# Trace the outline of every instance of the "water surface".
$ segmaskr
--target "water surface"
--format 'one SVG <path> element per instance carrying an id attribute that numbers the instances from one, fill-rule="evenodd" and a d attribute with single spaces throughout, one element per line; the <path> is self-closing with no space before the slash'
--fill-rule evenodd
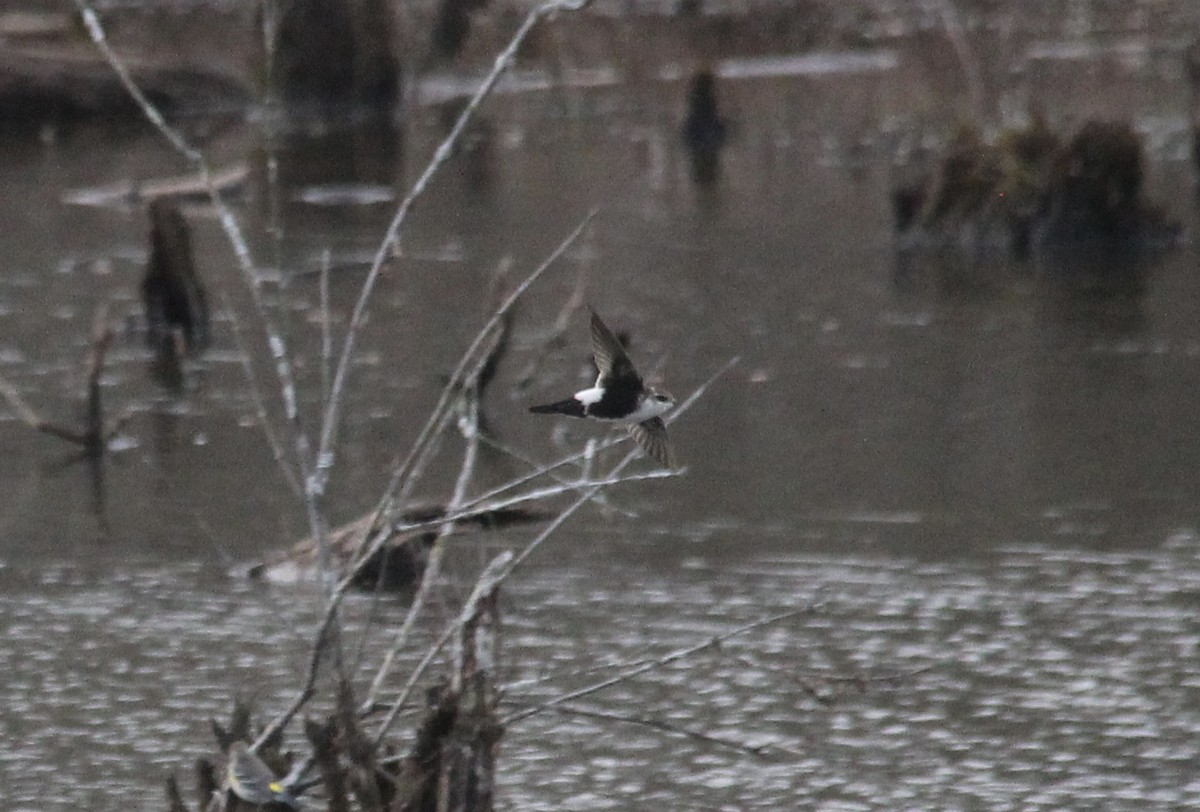
<path id="1" fill-rule="evenodd" d="M 507 257 L 524 274 L 596 206 L 601 209 L 587 235 L 521 304 L 509 353 L 484 406 L 497 435 L 540 461 L 582 446 L 597 428 L 530 417 L 524 407 L 586 384 L 587 326 L 579 314 L 529 382 L 521 380 L 582 273 L 589 302 L 629 337 L 638 366 L 685 395 L 734 355 L 742 361 L 670 430 L 687 475 L 614 489 L 611 500 L 638 518 L 585 509 L 504 590 L 506 712 L 591 681 L 580 670 L 661 655 L 782 610 L 816 609 L 576 703 L 576 710 L 633 716 L 705 734 L 706 740 L 577 713 L 542 713 L 509 728 L 501 750 L 502 809 L 1085 809 L 1186 808 L 1198 805 L 1200 497 L 1194 470 L 1200 447 L 1193 404 L 1200 380 L 1200 286 L 1179 37 L 1128 19 L 1114 29 L 1029 16 L 1016 41 L 985 14 L 977 32 L 987 94 L 1011 104 L 1035 93 L 1065 128 L 1090 113 L 1127 114 L 1148 139 L 1147 192 L 1184 225 L 1180 249 L 1097 272 L 1101 257 L 924 256 L 900 262 L 890 229 L 888 190 L 944 122 L 929 102 L 965 99 L 962 78 L 940 66 L 952 49 L 917 31 L 869 35 L 857 48 L 767 49 L 756 39 L 713 61 L 731 134 L 715 184 L 698 186 L 678 140 L 689 63 L 667 48 L 566 89 L 531 70 L 485 106 L 481 125 L 415 210 L 399 260 L 382 279 L 354 367 L 330 501 L 334 522 L 369 508 L 485 314 L 492 271 Z M 305 534 L 304 516 L 275 468 L 241 364 L 247 350 L 275 416 L 270 366 L 228 248 L 208 213 L 191 210 L 198 261 L 216 304 L 215 344 L 176 391 L 155 380 L 138 331 L 145 216 L 122 205 L 67 205 L 77 191 L 180 172 L 179 163 L 149 134 L 87 126 L 48 142 L 10 141 L 0 152 L 4 269 L 0 276 L 0 370 L 37 408 L 66 420 L 76 407 L 95 306 L 104 299 L 122 326 L 104 379 L 107 404 L 135 415 L 98 471 L 0 409 L 0 648 L 4 807 L 14 809 L 149 808 L 162 803 L 162 777 L 210 751 L 209 717 L 224 715 L 234 695 L 253 696 L 265 719 L 284 704 L 303 673 L 320 597 L 313 590 L 253 586 L 236 576 L 238 565 Z M 294 351 L 305 423 L 314 427 L 322 396 L 320 269 L 328 252 L 334 335 L 340 333 L 392 206 L 447 128 L 443 101 L 464 78 L 432 78 L 400 129 L 265 136 L 257 125 L 235 126 L 207 144 L 217 163 L 250 162 L 251 179 L 237 207 L 264 270 L 269 310 Z M 526 533 L 460 542 L 431 620 L 452 618 L 483 555 L 528 539 Z M 442 496 L 459 448 L 452 440 L 422 495 Z M 521 471 L 520 462 L 485 456 L 480 487 Z M 387 629 L 403 607 L 391 598 L 374 609 Z M 354 628 L 373 610 L 363 597 L 347 609 Z M 276 159 L 280 185 L 266 184 L 265 155 Z M 386 637 L 376 626 L 365 650 L 377 657 Z M 1135 279 L 1134 285 L 1100 285 L 1110 271 Z M 247 348 L 234 337 L 233 322 L 249 324 Z M 768 749 L 762 758 L 712 739 Z"/>

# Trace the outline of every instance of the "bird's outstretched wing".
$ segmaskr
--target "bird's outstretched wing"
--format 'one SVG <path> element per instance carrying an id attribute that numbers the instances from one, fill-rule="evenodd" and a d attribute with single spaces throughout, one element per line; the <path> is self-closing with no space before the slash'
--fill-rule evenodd
<path id="1" fill-rule="evenodd" d="M 656 417 L 639 423 L 630 425 L 629 430 L 632 437 L 644 451 L 661 465 L 669 469 L 674 469 L 678 467 L 673 453 L 668 441 L 665 425 L 661 418 Z"/>
<path id="2" fill-rule="evenodd" d="M 620 342 L 593 310 L 591 320 L 592 351 L 599 374 L 596 386 L 605 386 L 612 378 L 630 380 L 640 385 L 641 379 Z"/>

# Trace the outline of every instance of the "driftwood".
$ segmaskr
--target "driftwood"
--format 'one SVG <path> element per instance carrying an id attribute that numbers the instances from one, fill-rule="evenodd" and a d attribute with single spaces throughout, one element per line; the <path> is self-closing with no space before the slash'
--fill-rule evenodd
<path id="1" fill-rule="evenodd" d="M 427 565 L 429 549 L 438 536 L 438 524 L 445 514 L 444 506 L 416 506 L 401 512 L 397 524 L 429 524 L 428 528 L 396 532 L 359 567 L 354 580 L 355 587 L 368 590 L 403 590 L 418 583 Z M 253 579 L 286 582 L 317 579 L 319 572 L 319 552 L 317 542 L 310 537 L 249 567 L 246 573 Z M 330 567 L 339 578 L 355 566 L 364 541 L 371 539 L 367 531 L 374 517 L 367 515 L 332 530 L 329 534 L 331 556 Z M 507 508 L 487 512 L 459 521 L 456 529 L 492 529 L 542 520 L 545 514 L 520 508 Z"/>
<path id="2" fill-rule="evenodd" d="M 249 175 L 249 166 L 243 161 L 230 166 L 214 171 L 209 179 L 197 173 L 169 177 L 151 178 L 144 180 L 128 179 L 101 186 L 72 189 L 62 196 L 63 203 L 90 206 L 136 205 L 143 202 L 169 197 L 179 200 L 209 200 L 210 188 L 228 195 L 235 195 L 241 191 Z"/>

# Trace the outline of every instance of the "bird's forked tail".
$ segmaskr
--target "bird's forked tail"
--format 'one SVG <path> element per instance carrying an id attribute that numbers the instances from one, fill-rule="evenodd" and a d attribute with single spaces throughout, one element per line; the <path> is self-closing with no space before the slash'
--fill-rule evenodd
<path id="1" fill-rule="evenodd" d="M 569 416 L 582 418 L 586 416 L 584 404 L 575 398 L 570 398 L 553 403 L 533 406 L 529 408 L 529 412 L 544 414 L 561 414 Z"/>

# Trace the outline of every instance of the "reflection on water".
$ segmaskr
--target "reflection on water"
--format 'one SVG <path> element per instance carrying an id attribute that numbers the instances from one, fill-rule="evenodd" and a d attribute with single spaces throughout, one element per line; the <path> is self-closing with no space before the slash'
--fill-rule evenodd
<path id="1" fill-rule="evenodd" d="M 511 710 L 590 680 L 573 672 L 674 650 L 769 613 L 821 602 L 821 610 L 578 702 L 577 709 L 645 717 L 776 751 L 762 759 L 713 743 L 577 713 L 543 713 L 512 726 L 502 745 L 505 809 L 697 808 L 1125 808 L 1199 805 L 1200 551 L 1194 396 L 1200 383 L 1200 281 L 1195 244 L 1157 257 L 1038 253 L 1020 262 L 959 252 L 944 257 L 896 255 L 887 203 L 897 162 L 923 150 L 928 133 L 912 111 L 942 103 L 938 54 L 914 54 L 895 46 L 775 58 L 742 53 L 714 60 L 720 169 L 701 179 L 681 139 L 693 66 L 607 68 L 568 88 L 530 70 L 505 88 L 418 207 L 379 289 L 353 372 L 331 501 L 341 522 L 373 502 L 389 462 L 411 440 L 443 379 L 482 320 L 482 294 L 502 260 L 531 269 L 595 206 L 603 208 L 586 238 L 521 306 L 509 352 L 485 405 L 493 430 L 539 459 L 584 443 L 603 429 L 529 421 L 525 407 L 586 380 L 587 326 L 579 318 L 543 358 L 543 341 L 582 274 L 590 300 L 675 394 L 685 394 L 735 354 L 743 362 L 670 431 L 689 475 L 611 494 L 634 522 L 588 513 L 507 589 L 505 674 Z M 155 383 L 138 332 L 145 215 L 116 208 L 64 206 L 65 192 L 178 173 L 177 162 L 149 137 L 84 128 L 51 144 L 11 143 L 0 157 L 5 266 L 0 276 L 0 372 L 48 413 L 75 405 L 96 302 L 105 299 L 124 325 L 104 378 L 106 404 L 137 414 L 100 471 L 89 471 L 0 410 L 0 645 L 3 799 L 16 810 L 159 805 L 162 776 L 206 752 L 208 723 L 242 690 L 269 713 L 283 703 L 305 665 L 311 601 L 282 590 L 259 591 L 222 573 L 303 534 L 304 524 L 263 440 L 230 321 L 249 312 L 228 248 L 203 209 L 189 210 L 199 271 L 214 291 L 213 346 L 173 392 Z M 461 77 L 440 77 L 401 129 L 262 135 L 249 126 L 213 145 L 220 163 L 248 160 L 253 168 L 240 209 L 266 277 L 264 296 L 293 349 L 303 418 L 310 421 L 324 394 L 320 267 L 329 264 L 330 329 L 338 337 L 397 195 L 446 131 Z M 1031 50 L 1024 80 L 1066 116 L 1118 109 L 1150 136 L 1149 192 L 1194 231 L 1191 184 L 1179 151 L 1181 80 L 1164 45 L 1143 61 L 1106 63 L 1098 76 L 1069 51 Z M 252 346 L 252 365 L 269 380 L 268 355 Z M 485 475 L 506 478 L 520 466 L 504 459 Z M 864 677 L 862 693 L 827 677 Z M 542 359 L 527 388 L 517 386 L 534 358 Z M 438 612 L 451 616 L 461 582 Z"/>

